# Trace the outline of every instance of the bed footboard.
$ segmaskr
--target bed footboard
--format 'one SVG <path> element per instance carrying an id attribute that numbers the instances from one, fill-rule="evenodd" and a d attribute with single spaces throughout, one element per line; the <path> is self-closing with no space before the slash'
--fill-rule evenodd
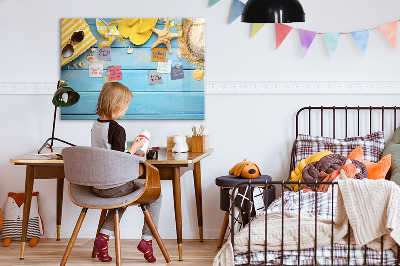
<path id="1" fill-rule="evenodd" d="M 258 250 L 257 254 L 263 253 L 263 260 L 253 258 L 252 241 L 252 236 L 251 231 L 253 220 L 250 218 L 247 225 L 248 229 L 248 236 L 247 251 L 240 254 L 245 257 L 245 262 L 238 265 L 335 265 L 400 265 L 400 251 L 395 258 L 392 251 L 384 251 L 383 238 L 381 236 L 380 251 L 372 251 L 365 246 L 358 248 L 360 254 L 363 253 L 363 262 L 360 262 L 359 255 L 357 264 L 352 264 L 351 256 L 351 252 L 355 253 L 354 246 L 350 242 L 350 223 L 348 226 L 346 245 L 341 247 L 347 251 L 342 251 L 339 259 L 334 241 L 334 225 L 335 195 L 334 191 L 338 188 L 338 181 L 328 182 L 276 181 L 254 181 L 250 180 L 239 184 L 232 191 L 233 196 L 238 188 L 245 186 L 262 188 L 265 192 L 266 198 L 268 198 L 268 187 L 274 184 L 277 188 L 280 186 L 282 190 L 281 197 L 276 199 L 274 202 L 281 201 L 281 207 L 280 211 L 282 212 L 281 226 L 280 251 L 272 251 L 279 254 L 279 259 L 267 259 L 271 257 L 268 248 L 268 215 L 272 215 L 267 210 L 267 202 L 265 202 L 265 212 L 264 216 L 265 223 L 263 227 L 265 241 L 263 251 Z M 298 228 L 297 245 L 297 250 L 290 249 L 291 254 L 298 258 L 295 262 L 293 258 L 290 262 L 286 261 L 284 236 L 285 230 L 285 222 L 284 218 L 285 208 L 285 191 L 289 192 L 285 186 L 293 184 L 302 185 L 312 185 L 314 189 L 308 193 L 312 193 L 312 203 L 308 200 L 307 204 L 313 204 L 315 220 L 314 247 L 305 251 L 301 249 L 301 230 Z M 324 263 L 317 259 L 318 246 L 317 218 L 319 213 L 318 206 L 318 187 L 321 185 L 331 185 L 333 193 L 324 193 L 326 197 L 331 197 L 329 205 L 331 234 L 330 245 L 330 256 L 326 255 L 329 245 L 325 250 Z M 231 205 L 231 226 L 230 239 L 233 249 L 235 250 L 234 218 L 235 216 L 234 199 L 232 196 Z M 296 193 L 299 201 L 297 212 L 298 221 L 297 225 L 300 229 L 301 222 L 301 216 L 302 196 L 303 192 L 300 190 L 296 192 L 290 191 L 290 193 Z M 372 264 L 366 254 L 371 254 L 374 252 Z M 250 189 L 250 198 L 252 198 L 252 189 Z"/>

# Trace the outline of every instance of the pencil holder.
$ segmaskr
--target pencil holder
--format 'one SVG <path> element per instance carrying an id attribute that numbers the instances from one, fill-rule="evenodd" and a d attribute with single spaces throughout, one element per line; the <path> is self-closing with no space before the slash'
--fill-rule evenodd
<path id="1" fill-rule="evenodd" d="M 209 148 L 209 136 L 207 135 L 203 135 L 201 136 L 192 136 L 191 147 L 192 148 L 191 151 L 194 152 L 204 152 L 208 150 Z"/>

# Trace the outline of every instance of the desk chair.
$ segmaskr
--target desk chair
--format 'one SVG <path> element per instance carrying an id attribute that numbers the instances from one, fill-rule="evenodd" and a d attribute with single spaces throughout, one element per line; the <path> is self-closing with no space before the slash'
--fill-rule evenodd
<path id="1" fill-rule="evenodd" d="M 96 237 L 97 237 L 102 226 L 108 209 L 117 209 L 114 218 L 116 265 L 121 265 L 120 233 L 118 208 L 130 205 L 139 205 L 142 209 L 146 220 L 150 227 L 167 263 L 171 261 L 153 221 L 145 205 L 155 201 L 159 197 L 161 190 L 159 171 L 151 165 L 144 162 L 140 164 L 142 171 L 141 177 L 145 177 L 145 184 L 143 188 L 125 196 L 114 198 L 103 198 L 95 196 L 92 192 L 92 186 L 117 185 L 131 180 L 133 176 L 140 176 L 140 171 L 134 166 L 143 161 L 139 157 L 118 151 L 108 150 L 103 148 L 87 147 L 75 147 L 63 148 L 62 153 L 64 164 L 65 179 L 69 181 L 69 196 L 73 203 L 81 207 L 82 210 L 71 237 L 60 265 L 65 265 L 69 256 L 88 209 L 102 209 Z M 96 256 L 96 251 L 94 248 L 92 258 Z"/>

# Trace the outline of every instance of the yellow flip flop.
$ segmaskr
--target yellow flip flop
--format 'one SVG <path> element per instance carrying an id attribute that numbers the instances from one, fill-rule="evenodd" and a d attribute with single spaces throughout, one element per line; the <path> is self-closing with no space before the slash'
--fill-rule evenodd
<path id="1" fill-rule="evenodd" d="M 153 33 L 151 29 L 156 25 L 158 19 L 156 18 L 147 18 L 145 19 L 138 19 L 130 29 L 129 38 L 132 43 L 136 45 L 141 45 L 148 41 Z"/>
<path id="2" fill-rule="evenodd" d="M 127 19 L 123 19 L 118 25 L 118 29 L 121 36 L 125 38 L 129 38 L 130 31 L 132 26 L 136 23 L 138 19 L 132 18 L 125 18 Z"/>

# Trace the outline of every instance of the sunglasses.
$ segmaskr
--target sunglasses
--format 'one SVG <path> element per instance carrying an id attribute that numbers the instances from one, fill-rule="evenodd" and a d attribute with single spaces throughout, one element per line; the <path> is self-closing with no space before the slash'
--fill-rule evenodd
<path id="1" fill-rule="evenodd" d="M 83 41 L 84 37 L 84 33 L 82 30 L 78 30 L 73 33 L 70 39 L 70 40 L 62 50 L 62 56 L 65 58 L 67 58 L 71 57 L 74 53 L 74 48 L 72 44 L 73 43 L 79 43 Z"/>

